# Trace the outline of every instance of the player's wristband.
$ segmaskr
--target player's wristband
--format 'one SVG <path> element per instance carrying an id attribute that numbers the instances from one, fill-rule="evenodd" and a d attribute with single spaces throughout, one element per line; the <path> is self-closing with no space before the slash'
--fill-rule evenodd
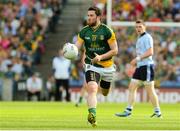
<path id="1" fill-rule="evenodd" d="M 136 58 L 137 61 L 140 61 L 141 59 L 140 55 L 139 57 L 138 55 Z"/>

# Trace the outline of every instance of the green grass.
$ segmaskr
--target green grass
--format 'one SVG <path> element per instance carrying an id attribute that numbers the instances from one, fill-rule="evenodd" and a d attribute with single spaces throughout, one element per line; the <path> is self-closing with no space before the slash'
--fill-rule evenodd
<path id="1" fill-rule="evenodd" d="M 162 111 L 163 115 L 163 119 L 153 118 L 148 117 L 154 112 L 152 106 L 148 103 L 140 104 L 136 104 L 135 108 L 131 117 L 127 118 L 123 118 L 115 117 L 114 113 L 124 110 L 125 104 L 111 103 L 98 103 L 97 114 L 98 127 L 93 129 L 90 125 L 87 124 L 87 107 L 85 103 L 79 107 L 75 107 L 73 103 L 48 102 L 0 102 L 0 130 L 11 129 L 17 130 L 18 129 L 24 130 L 28 129 L 33 130 L 31 129 L 42 130 L 44 129 L 49 130 L 85 130 L 101 130 L 99 129 L 106 130 L 180 130 L 180 104 L 161 104 Z"/>

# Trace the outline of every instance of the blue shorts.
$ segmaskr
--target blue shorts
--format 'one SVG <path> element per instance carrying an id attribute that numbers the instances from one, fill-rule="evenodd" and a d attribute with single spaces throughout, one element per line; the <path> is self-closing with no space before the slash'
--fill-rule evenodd
<path id="1" fill-rule="evenodd" d="M 146 66 L 141 66 L 137 68 L 136 67 L 135 73 L 134 73 L 132 78 L 135 79 L 143 81 L 154 81 L 154 65 L 144 65 Z"/>

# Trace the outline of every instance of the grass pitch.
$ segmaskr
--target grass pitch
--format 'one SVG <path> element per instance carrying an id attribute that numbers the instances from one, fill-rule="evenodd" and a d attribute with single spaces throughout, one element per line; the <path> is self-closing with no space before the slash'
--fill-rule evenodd
<path id="1" fill-rule="evenodd" d="M 131 117 L 127 118 L 121 118 L 114 116 L 114 113 L 123 111 L 126 104 L 111 103 L 99 103 L 97 110 L 97 117 L 98 127 L 92 129 L 91 125 L 87 124 L 87 107 L 85 103 L 79 107 L 75 107 L 73 103 L 48 102 L 0 102 L 0 130 L 180 130 L 180 104 L 161 104 L 161 107 L 163 115 L 163 119 L 155 118 L 150 118 L 150 116 L 153 112 L 153 109 L 150 103 L 136 104 L 135 108 Z"/>

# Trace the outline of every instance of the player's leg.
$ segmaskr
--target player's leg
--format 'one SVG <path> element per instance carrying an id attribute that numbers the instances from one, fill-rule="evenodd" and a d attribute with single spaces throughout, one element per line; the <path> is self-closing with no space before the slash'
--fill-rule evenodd
<path id="1" fill-rule="evenodd" d="M 144 83 L 146 89 L 151 102 L 154 108 L 154 114 L 151 116 L 154 117 L 152 116 L 161 117 L 161 113 L 158 99 L 157 95 L 154 88 L 154 81 L 150 82 L 148 82 Z"/>
<path id="2" fill-rule="evenodd" d="M 75 106 L 77 106 L 78 107 L 82 102 L 84 96 L 86 92 L 86 89 L 87 85 L 85 81 L 80 91 L 80 94 L 79 99 Z"/>
<path id="3" fill-rule="evenodd" d="M 97 73 L 93 71 L 89 70 L 84 74 L 86 75 L 87 87 L 87 95 L 88 93 L 87 97 L 88 111 L 89 112 L 88 119 L 89 123 L 93 124 L 92 125 L 92 126 L 96 126 L 96 111 L 97 99 L 96 95 L 97 95 L 98 88 L 98 84 L 100 77 L 101 76 Z"/>
<path id="4" fill-rule="evenodd" d="M 28 90 L 27 97 L 28 101 L 30 101 L 32 96 L 34 95 L 29 91 Z"/>
<path id="5" fill-rule="evenodd" d="M 72 101 L 70 100 L 71 96 L 69 86 L 69 80 L 67 79 L 62 81 L 64 82 L 62 83 L 64 88 L 66 92 L 66 97 L 65 98 L 67 102 L 68 102 Z"/>
<path id="6" fill-rule="evenodd" d="M 128 100 L 128 104 L 126 108 L 123 113 L 117 113 L 114 115 L 121 117 L 126 117 L 131 115 L 132 114 L 133 106 L 135 102 L 136 98 L 136 95 L 137 89 L 141 83 L 141 70 L 143 69 L 139 68 L 136 68 L 136 69 L 130 82 L 128 90 L 129 91 Z"/>
<path id="7" fill-rule="evenodd" d="M 55 96 L 55 101 L 59 101 L 60 100 L 61 102 L 62 98 L 62 91 L 60 89 L 62 82 L 61 84 L 61 80 L 57 79 L 56 78 L 56 83 Z"/>
<path id="8" fill-rule="evenodd" d="M 154 88 L 154 66 L 152 65 L 147 65 L 146 70 L 146 81 L 144 81 L 144 85 L 148 95 L 152 104 L 154 108 L 154 114 L 151 116 L 161 117 L 161 113 L 158 99 L 157 95 Z"/>
<path id="9" fill-rule="evenodd" d="M 88 81 L 87 88 L 87 95 L 88 93 L 87 98 L 88 110 L 89 114 L 88 115 L 88 119 L 89 123 L 93 124 L 92 125 L 92 126 L 96 126 L 96 112 L 97 100 L 96 93 L 97 95 L 98 85 L 95 81 L 90 81 L 89 83 Z"/>
<path id="10" fill-rule="evenodd" d="M 101 69 L 102 74 L 101 75 L 100 88 L 100 92 L 103 94 L 101 95 L 107 96 L 112 86 L 113 78 L 115 72 L 115 68 L 113 65 L 112 67 Z"/>
<path id="11" fill-rule="evenodd" d="M 128 109 L 132 110 L 136 99 L 137 89 L 139 87 L 140 81 L 138 80 L 132 79 L 130 83 L 129 87 L 128 91 L 129 89 L 128 101 L 128 105 L 126 109 Z"/>
<path id="12" fill-rule="evenodd" d="M 154 108 L 154 112 L 152 116 L 150 117 L 156 116 L 157 117 L 161 117 L 161 113 L 159 103 L 158 97 L 155 91 L 154 86 L 154 81 L 146 82 L 148 81 L 144 82 L 145 88 L 146 89 L 151 102 Z"/>
<path id="13" fill-rule="evenodd" d="M 117 113 L 114 115 L 121 117 L 126 117 L 131 115 L 133 108 L 134 102 L 135 104 L 137 88 L 139 87 L 140 81 L 135 79 L 132 79 L 129 85 L 128 91 L 129 90 L 128 100 L 128 104 L 126 108 L 123 113 Z"/>
<path id="14" fill-rule="evenodd" d="M 112 82 L 111 84 L 111 82 L 106 82 L 108 81 L 101 80 L 100 83 L 100 88 L 102 95 L 107 96 L 111 87 Z"/>
<path id="15" fill-rule="evenodd" d="M 92 109 L 95 108 L 96 108 L 97 103 L 97 99 L 96 96 L 98 88 L 98 84 L 94 81 L 90 81 L 89 83 L 88 81 L 87 87 L 87 91 L 88 95 L 87 98 L 87 102 L 89 109 L 90 113 L 92 111 L 93 114 L 96 115 L 96 111 Z"/>
<path id="16" fill-rule="evenodd" d="M 41 92 L 40 91 L 35 93 L 36 96 L 38 101 L 42 100 L 41 99 Z"/>

